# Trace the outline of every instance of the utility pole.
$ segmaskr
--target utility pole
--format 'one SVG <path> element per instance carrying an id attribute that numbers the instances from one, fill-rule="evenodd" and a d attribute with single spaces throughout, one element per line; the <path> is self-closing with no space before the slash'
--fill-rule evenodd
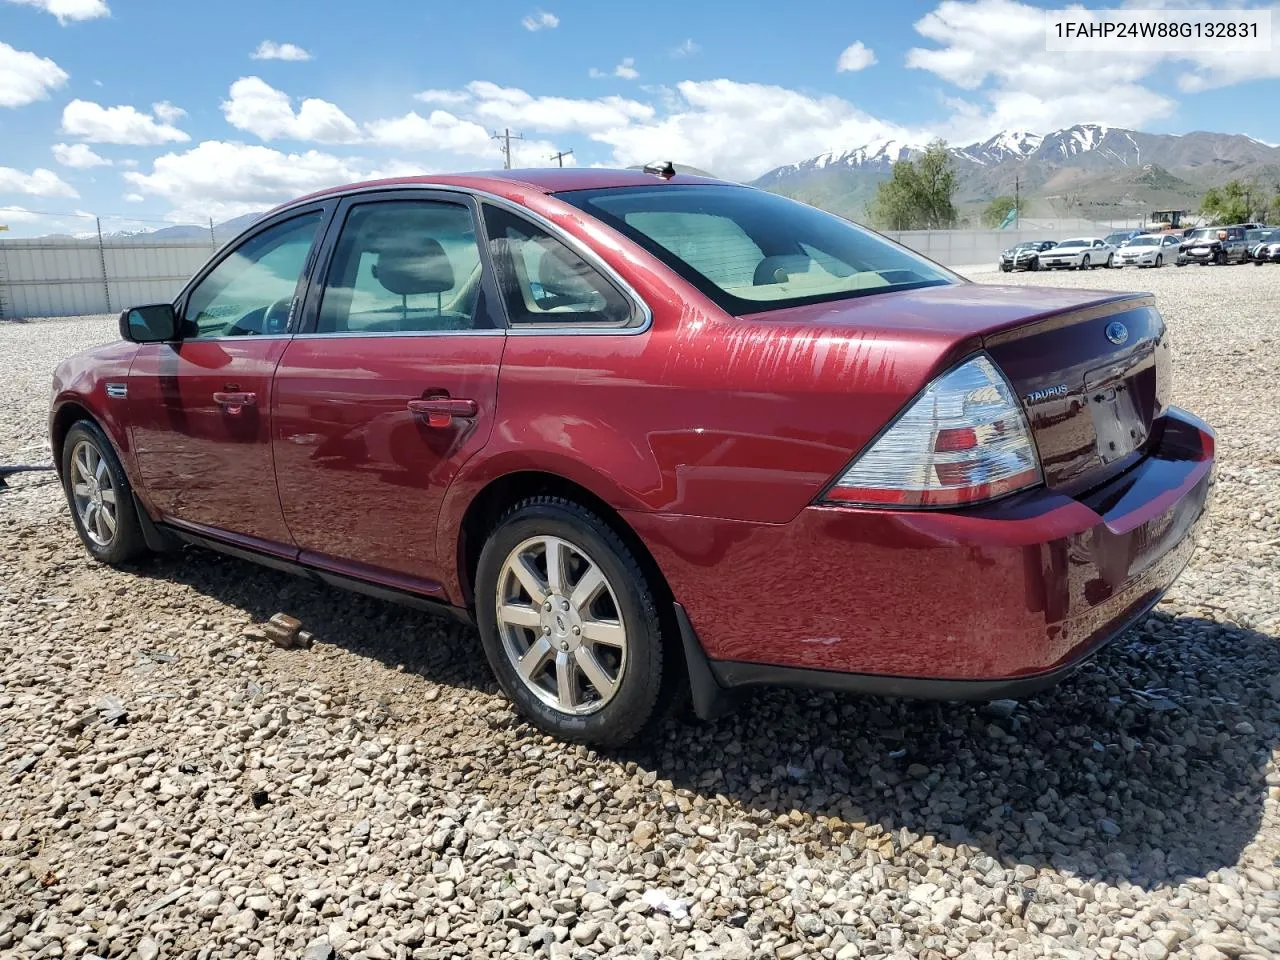
<path id="1" fill-rule="evenodd" d="M 1016 174 L 1015 179 L 1015 231 L 1020 228 L 1020 179 Z"/>
<path id="2" fill-rule="evenodd" d="M 95 217 L 97 232 L 97 239 L 104 290 L 105 301 L 106 305 L 105 312 L 111 313 L 110 289 L 107 271 L 100 218 Z"/>
<path id="3" fill-rule="evenodd" d="M 563 159 L 567 156 L 572 155 L 574 151 L 571 149 L 566 151 L 559 151 L 551 156 L 551 159 L 558 161 L 558 166 L 563 167 Z"/>
<path id="4" fill-rule="evenodd" d="M 512 134 L 509 128 L 505 128 L 503 133 L 494 133 L 491 137 L 491 139 L 502 141 L 503 145 L 504 159 L 504 169 L 512 169 L 511 150 L 511 139 L 524 140 L 523 136 L 519 134 Z"/>
<path id="5" fill-rule="evenodd" d="M 216 249 L 217 246 L 216 241 L 216 236 L 214 230 L 214 226 L 211 215 L 208 220 L 209 229 L 211 241 L 211 248 Z"/>

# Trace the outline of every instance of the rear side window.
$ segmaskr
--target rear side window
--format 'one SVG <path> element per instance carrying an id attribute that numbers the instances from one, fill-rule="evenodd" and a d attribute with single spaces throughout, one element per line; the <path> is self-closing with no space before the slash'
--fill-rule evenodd
<path id="1" fill-rule="evenodd" d="M 333 254 L 321 300 L 317 333 L 346 333 L 448 332 L 490 325 L 484 312 L 478 308 L 481 292 L 481 263 L 471 210 L 463 205 L 437 201 L 389 200 L 354 205 L 347 216 Z"/>
<path id="2" fill-rule="evenodd" d="M 625 327 L 639 322 L 640 318 L 632 303 L 616 286 L 565 244 L 534 224 L 497 207 L 485 205 L 484 216 L 494 268 L 512 328 L 573 325 Z"/>

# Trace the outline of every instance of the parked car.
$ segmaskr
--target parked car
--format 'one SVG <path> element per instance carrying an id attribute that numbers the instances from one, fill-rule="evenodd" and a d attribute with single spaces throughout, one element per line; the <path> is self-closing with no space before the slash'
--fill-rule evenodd
<path id="1" fill-rule="evenodd" d="M 1039 257 L 1042 252 L 1055 246 L 1057 242 L 1050 240 L 1024 241 L 1001 252 L 999 266 L 1002 272 L 1008 272 L 1018 270 L 1030 270 L 1034 271 L 1040 269 Z"/>
<path id="2" fill-rule="evenodd" d="M 1233 262 L 1245 262 L 1248 257 L 1248 245 L 1246 239 L 1246 228 L 1242 226 L 1199 227 L 1180 244 L 1177 260 L 1177 266 L 1184 266 L 1191 263 L 1224 265 Z"/>
<path id="3" fill-rule="evenodd" d="M 1145 267 L 1161 267 L 1167 259 L 1176 260 L 1181 238 L 1170 234 L 1154 234 L 1136 237 L 1129 240 L 1116 251 L 1113 266 L 1118 267 L 1132 266 Z"/>
<path id="4" fill-rule="evenodd" d="M 213 257 L 172 301 L 125 310 L 118 340 L 64 360 L 55 371 L 50 440 L 76 531 L 91 556 L 112 565 L 186 541 L 334 584 L 471 618 L 499 684 L 522 714 L 544 731 L 585 744 L 628 742 L 686 688 L 699 716 L 715 715 L 732 689 L 770 683 L 950 699 L 1021 696 L 1061 678 L 1156 604 L 1188 559 L 1208 495 L 1216 441 L 1209 426 L 1168 402 L 1172 360 L 1164 323 L 1150 295 L 976 285 L 871 231 L 778 195 L 661 168 L 654 173 L 585 169 L 413 177 L 324 190 L 271 211 Z"/>
<path id="5" fill-rule="evenodd" d="M 1049 269 L 1093 269 L 1099 266 L 1112 267 L 1115 248 L 1100 238 L 1077 238 L 1061 241 L 1050 251 L 1040 257 L 1040 266 Z"/>
<path id="6" fill-rule="evenodd" d="M 1114 248 L 1118 249 L 1129 241 L 1144 234 L 1144 231 L 1140 229 L 1131 229 L 1114 232 L 1105 237 L 1103 240 Z"/>
<path id="7" fill-rule="evenodd" d="M 1246 231 L 1247 257 L 1257 265 L 1277 259 L 1272 255 L 1278 251 L 1272 248 L 1280 247 L 1280 228 L 1264 227 Z"/>
<path id="8" fill-rule="evenodd" d="M 1280 228 L 1271 228 L 1258 231 L 1258 237 L 1250 240 L 1249 259 L 1259 266 L 1266 262 L 1280 262 Z"/>

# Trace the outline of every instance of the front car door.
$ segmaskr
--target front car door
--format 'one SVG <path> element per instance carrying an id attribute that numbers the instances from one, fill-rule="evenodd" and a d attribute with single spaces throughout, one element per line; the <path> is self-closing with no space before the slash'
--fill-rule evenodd
<path id="1" fill-rule="evenodd" d="M 436 555 L 436 524 L 444 492 L 462 464 L 485 444 L 492 425 L 505 333 L 492 282 L 479 255 L 475 203 L 469 196 L 438 191 L 413 190 L 353 195 L 342 202 L 318 260 L 317 280 L 306 302 L 301 332 L 287 345 L 276 372 L 273 441 L 283 515 L 305 562 L 345 575 L 431 596 L 442 596 L 443 565 L 453 570 L 457 558 Z"/>
<path id="2" fill-rule="evenodd" d="M 139 471 L 147 497 L 165 521 L 206 534 L 243 540 L 247 545 L 282 555 L 292 554 L 291 540 L 278 500 L 270 439 L 271 378 L 289 340 L 289 324 L 304 289 L 309 263 L 327 213 L 324 204 L 289 212 L 263 225 L 213 262 L 177 300 L 180 338 L 172 342 L 141 345 L 131 368 L 129 383 L 130 418 Z"/>

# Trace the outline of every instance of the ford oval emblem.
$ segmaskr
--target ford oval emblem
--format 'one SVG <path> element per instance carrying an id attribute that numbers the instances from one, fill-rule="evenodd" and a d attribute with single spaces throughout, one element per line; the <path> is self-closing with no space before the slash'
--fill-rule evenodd
<path id="1" fill-rule="evenodd" d="M 1116 345 L 1121 345 L 1128 341 L 1129 336 L 1129 332 L 1126 326 L 1122 323 L 1114 320 L 1105 327 L 1105 335 L 1110 342 Z"/>

